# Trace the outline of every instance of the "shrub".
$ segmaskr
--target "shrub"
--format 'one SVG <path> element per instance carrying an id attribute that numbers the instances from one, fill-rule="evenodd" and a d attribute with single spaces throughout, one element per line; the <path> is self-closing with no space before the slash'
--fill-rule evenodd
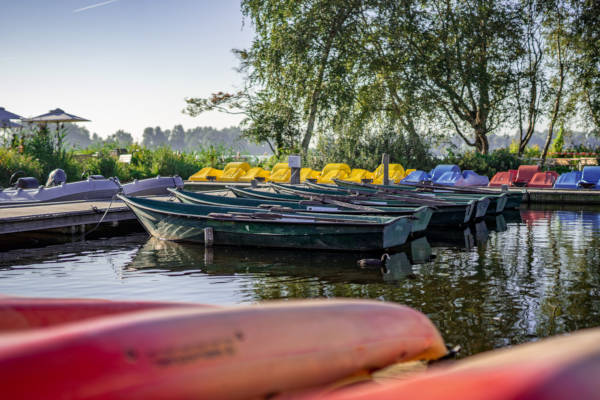
<path id="1" fill-rule="evenodd" d="M 0 186 L 5 187 L 9 185 L 9 180 L 12 174 L 19 170 L 24 172 L 25 176 L 31 176 L 37 178 L 42 184 L 45 177 L 41 163 L 30 155 L 20 154 L 15 150 L 0 148 Z"/>
<path id="2" fill-rule="evenodd" d="M 506 171 L 510 169 L 517 169 L 522 164 L 527 164 L 531 162 L 527 159 L 520 159 L 517 154 L 513 153 L 508 149 L 497 149 L 486 155 L 473 151 L 468 151 L 462 154 L 456 155 L 450 152 L 447 158 L 442 162 L 449 164 L 456 164 L 463 170 L 473 170 L 479 174 L 491 177 L 500 171 Z"/>

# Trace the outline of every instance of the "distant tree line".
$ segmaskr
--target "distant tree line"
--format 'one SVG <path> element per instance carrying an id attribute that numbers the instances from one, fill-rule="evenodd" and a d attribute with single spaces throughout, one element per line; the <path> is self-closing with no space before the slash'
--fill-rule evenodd
<path id="1" fill-rule="evenodd" d="M 257 154 L 270 153 L 268 146 L 250 143 L 247 139 L 242 137 L 240 128 L 234 127 L 219 129 L 211 127 L 199 127 L 185 130 L 182 125 L 177 125 L 170 129 L 163 130 L 160 126 L 144 128 L 141 145 L 151 149 L 162 147 L 169 147 L 176 151 L 191 151 L 213 146 L 217 147 L 221 146 L 245 154 Z M 83 149 L 103 146 L 107 143 L 121 147 L 126 147 L 134 143 L 133 135 L 123 130 L 119 130 L 104 139 L 95 133 L 91 134 L 87 128 L 73 124 L 65 124 L 65 134 L 64 143 L 69 148 Z"/>
<path id="2" fill-rule="evenodd" d="M 430 148 L 438 137 L 454 137 L 483 154 L 490 152 L 490 138 L 502 131 L 516 132 L 520 155 L 538 131 L 546 131 L 542 150 L 545 157 L 557 129 L 568 123 L 578 124 L 581 130 L 598 133 L 600 127 L 600 2 L 592 0 L 330 0 L 241 0 L 242 12 L 257 33 L 248 49 L 233 50 L 239 57 L 244 86 L 237 93 L 217 92 L 205 97 L 188 98 L 185 112 L 193 116 L 211 110 L 244 114 L 243 134 L 255 141 L 268 143 L 278 155 L 298 150 L 304 154 L 323 141 L 325 147 L 344 151 L 348 159 L 360 158 L 373 141 L 393 143 L 399 135 L 404 142 Z"/>

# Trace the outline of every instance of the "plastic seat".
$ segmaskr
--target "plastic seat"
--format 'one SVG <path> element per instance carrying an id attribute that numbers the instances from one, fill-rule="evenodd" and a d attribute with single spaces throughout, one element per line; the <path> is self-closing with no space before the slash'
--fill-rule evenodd
<path id="1" fill-rule="evenodd" d="M 480 175 L 471 170 L 466 170 L 462 172 L 462 173 L 459 179 L 453 184 L 458 187 L 488 186 L 489 182 L 489 178 L 486 176 Z"/>
<path id="2" fill-rule="evenodd" d="M 252 167 L 248 172 L 239 178 L 239 181 L 244 182 L 250 182 L 253 180 L 266 181 L 270 175 L 270 172 L 263 169 L 264 168 L 258 167 Z"/>
<path id="3" fill-rule="evenodd" d="M 453 171 L 449 171 L 444 173 L 439 177 L 435 183 L 441 185 L 450 186 L 454 186 L 457 181 L 461 178 L 462 178 L 462 174 L 459 172 Z"/>
<path id="4" fill-rule="evenodd" d="M 518 169 L 517 175 L 513 184 L 515 186 L 522 186 L 520 187 L 526 186 L 536 173 L 540 171 L 539 166 L 535 165 L 521 165 Z"/>
<path id="5" fill-rule="evenodd" d="M 388 175 L 390 183 L 398 183 L 407 176 L 406 172 L 401 164 L 388 164 Z M 383 184 L 384 173 L 383 170 L 383 164 L 380 164 L 377 168 L 373 173 L 373 184 Z"/>
<path id="6" fill-rule="evenodd" d="M 600 166 L 587 166 L 583 168 L 581 180 L 579 182 L 578 186 L 584 188 L 592 188 L 596 189 L 600 188 L 597 183 L 600 181 Z"/>
<path id="7" fill-rule="evenodd" d="M 430 172 L 431 179 L 434 183 L 438 183 L 438 181 L 442 176 L 444 173 L 451 172 L 456 172 L 460 174 L 461 170 L 460 169 L 457 165 L 450 165 L 442 164 L 437 166 Z"/>
<path id="8" fill-rule="evenodd" d="M 334 184 L 333 179 L 339 179 L 346 180 L 351 173 L 351 169 L 347 164 L 341 163 L 332 163 L 326 165 L 321 172 L 321 176 L 317 179 L 317 183 L 328 184 Z"/>
<path id="9" fill-rule="evenodd" d="M 344 180 L 348 181 L 360 183 L 361 183 L 365 180 L 373 181 L 373 173 L 367 170 L 363 169 L 352 169 L 352 170 L 349 177 Z"/>
<path id="10" fill-rule="evenodd" d="M 213 181 L 220 177 L 224 172 L 221 170 L 210 167 L 204 167 L 199 171 L 189 177 L 188 180 L 193 181 Z"/>
<path id="11" fill-rule="evenodd" d="M 287 163 L 278 163 L 273 166 L 269 177 L 269 181 L 277 183 L 289 183 L 291 176 L 291 169 Z"/>
<path id="12" fill-rule="evenodd" d="M 423 182 L 427 182 L 431 181 L 431 177 L 430 176 L 427 172 L 419 170 L 415 170 L 406 177 L 400 181 L 400 183 L 405 184 L 413 185 L 418 184 Z"/>
<path id="13" fill-rule="evenodd" d="M 554 189 L 579 189 L 579 183 L 582 178 L 582 171 L 572 171 L 570 172 L 564 173 L 559 176 L 554 185 Z"/>
<path id="14" fill-rule="evenodd" d="M 231 162 L 226 165 L 221 176 L 217 178 L 217 181 L 228 182 L 234 182 L 239 181 L 239 178 L 247 173 L 251 169 L 250 165 L 246 162 Z"/>
<path id="15" fill-rule="evenodd" d="M 504 171 L 496 173 L 492 178 L 488 185 L 488 186 L 493 187 L 499 187 L 503 185 L 513 186 L 517 176 L 518 170 L 510 170 L 508 171 Z"/>
<path id="16" fill-rule="evenodd" d="M 559 175 L 554 171 L 546 171 L 544 172 L 537 172 L 531 179 L 528 183 L 526 187 L 535 188 L 552 188 L 554 185 Z"/>

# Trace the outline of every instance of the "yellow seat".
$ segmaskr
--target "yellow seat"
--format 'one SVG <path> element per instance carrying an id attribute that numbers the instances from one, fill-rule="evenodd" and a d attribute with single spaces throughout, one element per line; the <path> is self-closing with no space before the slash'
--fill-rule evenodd
<path id="1" fill-rule="evenodd" d="M 344 179 L 347 181 L 361 183 L 365 180 L 373 180 L 373 173 L 367 170 L 363 169 L 352 169 L 352 170 L 348 178 Z"/>
<path id="2" fill-rule="evenodd" d="M 250 182 L 255 179 L 266 181 L 269 178 L 270 172 L 263 169 L 264 168 L 258 167 L 251 167 L 245 175 L 241 176 L 238 180 L 242 182 Z"/>
<path id="3" fill-rule="evenodd" d="M 214 180 L 220 177 L 224 172 L 221 170 L 210 167 L 204 167 L 199 171 L 189 177 L 188 180 L 193 181 L 209 181 Z"/>
<path id="4" fill-rule="evenodd" d="M 388 175 L 390 183 L 397 183 L 406 176 L 403 166 L 400 164 L 389 164 L 389 168 Z M 383 184 L 383 164 L 380 164 L 377 169 L 373 173 L 374 177 L 373 184 Z"/>
<path id="5" fill-rule="evenodd" d="M 291 173 L 291 169 L 287 163 L 276 163 L 272 169 L 269 177 L 269 181 L 280 183 L 287 183 L 290 181 Z"/>
<path id="6" fill-rule="evenodd" d="M 347 164 L 341 163 L 332 163 L 326 165 L 323 169 L 319 178 L 317 179 L 317 183 L 328 184 L 334 184 L 333 179 L 340 179 L 344 180 L 347 179 L 351 172 L 350 168 Z"/>
<path id="7" fill-rule="evenodd" d="M 320 171 L 316 171 L 311 168 L 305 167 L 306 168 L 301 168 L 300 175 L 300 182 L 303 182 L 307 180 L 307 179 L 314 180 L 318 179 L 320 175 Z"/>
<path id="8" fill-rule="evenodd" d="M 250 169 L 250 165 L 246 162 L 231 162 L 226 165 L 221 176 L 217 178 L 217 181 L 228 182 L 234 182 L 238 181 L 240 177 L 246 174 Z"/>

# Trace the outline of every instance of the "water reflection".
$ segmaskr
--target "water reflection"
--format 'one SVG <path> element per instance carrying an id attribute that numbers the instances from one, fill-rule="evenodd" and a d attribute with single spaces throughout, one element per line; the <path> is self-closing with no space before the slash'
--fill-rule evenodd
<path id="1" fill-rule="evenodd" d="M 463 345 L 465 355 L 493 348 L 600 324 L 600 213 L 593 211 L 529 209 L 492 218 L 463 230 L 436 231 L 410 243 L 398 252 L 385 257 L 385 264 L 362 269 L 356 264 L 360 258 L 373 258 L 378 255 L 341 252 L 333 253 L 216 247 L 208 250 L 201 246 L 161 241 L 142 235 L 61 244 L 38 248 L 0 252 L 0 292 L 28 295 L 182 300 L 221 304 L 241 303 L 280 298 L 345 297 L 370 298 L 403 303 L 425 312 L 439 326 L 448 343 Z"/>

